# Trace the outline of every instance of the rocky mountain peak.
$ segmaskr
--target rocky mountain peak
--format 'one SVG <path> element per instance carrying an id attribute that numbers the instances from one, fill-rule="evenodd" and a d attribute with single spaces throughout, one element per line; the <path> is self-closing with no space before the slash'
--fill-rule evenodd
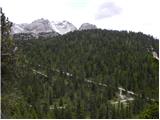
<path id="1" fill-rule="evenodd" d="M 93 29 L 97 29 L 96 25 L 95 25 L 88 23 L 84 23 L 80 26 L 79 30 L 84 30 Z"/>
<path id="2" fill-rule="evenodd" d="M 54 21 L 50 21 L 47 19 L 42 18 L 35 20 L 32 22 L 28 24 L 29 23 L 19 24 L 13 24 L 12 31 L 13 34 L 22 33 L 33 33 L 38 35 L 40 33 L 49 33 L 56 32 L 60 34 L 65 34 L 69 32 L 77 30 L 77 28 L 71 23 L 66 20 L 56 22 Z M 95 25 L 88 23 L 83 23 L 79 29 L 79 30 L 96 29 L 97 27 Z"/>

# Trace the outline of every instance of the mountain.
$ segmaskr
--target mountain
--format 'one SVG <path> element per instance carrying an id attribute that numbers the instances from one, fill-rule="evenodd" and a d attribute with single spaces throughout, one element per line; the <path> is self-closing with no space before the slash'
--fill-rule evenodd
<path id="1" fill-rule="evenodd" d="M 52 27 L 49 21 L 49 20 L 41 18 L 41 19 L 36 20 L 29 24 L 25 23 L 23 24 L 13 24 L 12 31 L 13 34 L 20 33 L 33 33 L 37 34 L 43 32 L 52 32 L 52 30 L 53 32 Z"/>
<path id="2" fill-rule="evenodd" d="M 49 20 L 41 18 L 41 19 L 36 20 L 31 23 L 26 25 L 24 28 L 24 30 L 30 32 L 34 33 L 38 34 L 36 33 L 47 32 L 52 32 L 53 30 Z"/>
<path id="3" fill-rule="evenodd" d="M 50 119 L 86 119 L 101 119 L 103 118 L 108 119 L 143 118 L 147 115 L 147 118 L 159 118 L 159 112 L 158 104 L 159 98 L 159 60 L 154 58 L 153 56 L 158 57 L 159 51 L 159 41 L 150 36 L 145 35 L 142 33 L 138 33 L 123 31 L 118 31 L 95 29 L 90 30 L 84 30 L 76 31 L 50 38 L 38 39 L 26 41 L 21 40 L 19 41 L 15 41 L 15 45 L 17 46 L 18 50 L 15 58 L 8 68 L 13 70 L 10 72 L 6 72 L 3 68 L 2 87 L 2 110 L 3 118 L 36 118 L 43 119 L 41 118 Z"/>
<path id="4" fill-rule="evenodd" d="M 72 31 L 77 30 L 77 28 L 71 23 L 67 21 L 57 22 L 53 22 L 55 21 L 50 22 L 49 20 L 42 18 L 37 20 L 36 20 L 29 24 L 13 24 L 12 31 L 13 34 L 22 33 L 32 33 L 37 34 L 41 33 L 56 32 L 60 34 L 64 34 L 69 32 Z"/>
<path id="5" fill-rule="evenodd" d="M 28 31 L 25 31 L 24 27 L 28 25 L 26 24 L 13 24 L 12 28 L 11 29 L 11 33 L 13 34 L 22 33 L 26 33 Z"/>
<path id="6" fill-rule="evenodd" d="M 156 107 L 153 112 L 157 118 L 158 105 L 159 96 L 159 81 L 158 76 L 159 70 L 159 61 L 153 57 L 152 52 L 154 51 L 156 58 L 159 52 L 159 41 L 149 36 L 139 33 L 123 31 L 117 31 L 95 29 L 91 30 L 83 30 L 71 32 L 67 34 L 51 38 L 44 39 L 32 40 L 26 42 L 22 40 L 17 42 L 17 47 L 22 50 L 22 55 L 26 57 L 21 59 L 25 68 L 21 67 L 16 69 L 16 74 L 22 74 L 23 76 L 16 79 L 12 78 L 17 89 L 13 91 L 18 100 L 15 102 L 23 104 L 20 106 L 9 103 L 15 107 L 13 116 L 11 111 L 8 112 L 10 106 L 6 103 L 10 100 L 13 104 L 9 97 L 6 101 L 5 100 L 7 107 L 2 106 L 3 113 L 18 118 L 27 118 L 24 114 L 18 111 L 29 109 L 27 112 L 28 118 L 33 118 L 37 115 L 37 118 L 89 118 L 139 118 L 139 114 L 143 115 L 142 111 L 146 109 L 146 107 L 152 103 Z M 15 94 L 19 90 L 21 94 Z M 25 64 L 24 61 L 28 61 Z M 8 88 L 13 84 L 10 84 Z"/>
<path id="7" fill-rule="evenodd" d="M 84 23 L 80 26 L 79 30 L 84 30 L 93 29 L 97 29 L 96 25 L 95 25 L 88 23 Z"/>
<path id="8" fill-rule="evenodd" d="M 71 23 L 67 21 L 57 22 L 52 21 L 51 23 L 52 27 L 53 31 L 54 30 L 60 34 L 65 34 L 69 32 L 77 30 L 77 28 Z"/>
<path id="9" fill-rule="evenodd" d="M 50 21 L 46 19 L 42 18 L 36 20 L 31 23 L 27 24 L 28 23 L 18 24 L 13 24 L 11 31 L 12 31 L 12 34 L 27 33 L 39 35 L 37 34 L 41 33 L 58 33 L 62 35 L 72 31 L 74 31 L 78 29 L 71 23 L 65 20 L 61 22 L 59 21 L 60 22 Z M 96 25 L 95 25 L 88 23 L 83 23 L 79 29 L 80 30 L 97 29 Z M 54 34 L 56 35 L 58 34 Z"/>

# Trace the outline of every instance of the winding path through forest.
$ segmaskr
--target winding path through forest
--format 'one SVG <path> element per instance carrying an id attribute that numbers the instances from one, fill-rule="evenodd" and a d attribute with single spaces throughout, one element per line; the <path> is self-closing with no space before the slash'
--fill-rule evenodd
<path id="1" fill-rule="evenodd" d="M 124 91 L 133 96 L 137 96 L 139 94 L 135 94 L 133 91 L 129 91 L 121 87 L 118 87 L 120 93 L 119 94 L 120 100 L 114 101 L 113 103 L 113 101 L 110 103 L 114 104 L 118 104 L 119 102 L 122 103 L 126 103 L 128 101 L 132 101 L 135 99 L 132 97 L 128 97 L 124 95 L 122 95 L 122 91 Z M 106 87 L 108 87 L 108 85 L 100 82 L 96 82 L 85 78 L 84 80 L 85 82 L 101 86 Z M 52 70 L 58 73 L 60 73 L 60 72 L 65 75 L 69 77 L 72 77 L 74 75 L 72 74 L 67 72 L 61 71 L 58 69 L 54 69 Z M 32 70 L 33 72 L 41 75 L 45 77 L 49 77 L 47 75 L 43 73 L 32 68 Z M 145 98 L 148 100 L 155 101 L 155 99 L 147 97 Z"/>

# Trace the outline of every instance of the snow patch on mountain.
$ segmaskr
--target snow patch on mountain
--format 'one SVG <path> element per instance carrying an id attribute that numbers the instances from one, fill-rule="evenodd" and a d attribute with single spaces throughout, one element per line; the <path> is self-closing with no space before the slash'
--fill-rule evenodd
<path id="1" fill-rule="evenodd" d="M 50 22 L 49 20 L 41 18 L 41 19 L 36 20 L 29 24 L 13 24 L 12 31 L 13 34 L 20 33 L 34 33 L 36 34 L 44 32 L 58 32 L 60 34 L 65 34 L 71 31 L 77 30 L 77 28 L 71 23 L 67 21 L 57 22 L 53 22 L 55 21 Z"/>
<path id="2" fill-rule="evenodd" d="M 71 23 L 67 21 L 57 22 L 52 21 L 51 24 L 53 29 L 60 34 L 65 34 L 69 32 L 77 30 L 77 28 Z"/>
<path id="3" fill-rule="evenodd" d="M 13 34 L 22 33 L 33 33 L 37 35 L 40 33 L 52 33 L 56 32 L 62 35 L 72 31 L 74 31 L 78 29 L 71 23 L 65 20 L 63 21 L 54 22 L 56 21 L 49 21 L 48 19 L 40 18 L 42 19 L 38 19 L 29 24 L 13 24 L 12 28 L 12 32 Z M 95 29 L 97 28 L 96 25 L 95 25 L 88 23 L 83 23 L 79 29 L 80 30 Z"/>

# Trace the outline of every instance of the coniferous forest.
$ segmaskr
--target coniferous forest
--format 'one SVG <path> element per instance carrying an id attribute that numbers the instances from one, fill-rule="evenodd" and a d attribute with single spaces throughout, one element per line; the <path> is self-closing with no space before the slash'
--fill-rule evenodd
<path id="1" fill-rule="evenodd" d="M 105 30 L 98 29 L 78 31 L 71 32 L 64 35 L 59 35 L 55 37 L 24 40 L 15 40 L 10 33 L 10 29 L 12 25 L 10 21 L 5 17 L 4 13 L 1 13 L 1 30 L 2 34 L 1 47 L 1 56 L 2 60 L 1 65 L 1 117 L 4 118 L 61 118 L 80 118 L 90 118 L 88 119 L 97 118 L 101 119 L 106 118 L 159 118 L 159 60 L 155 59 L 152 52 L 159 54 L 159 40 L 139 32 L 139 33 L 123 31 Z"/>

